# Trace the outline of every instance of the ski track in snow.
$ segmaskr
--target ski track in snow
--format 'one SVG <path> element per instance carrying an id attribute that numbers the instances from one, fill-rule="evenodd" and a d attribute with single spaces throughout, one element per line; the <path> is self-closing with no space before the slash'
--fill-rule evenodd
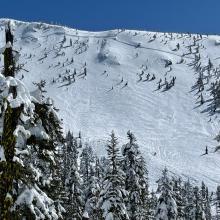
<path id="1" fill-rule="evenodd" d="M 194 55 L 185 55 L 183 63 L 177 64 L 184 53 L 187 53 L 187 46 L 193 42 L 193 37 L 186 34 L 173 34 L 173 40 L 170 34 L 147 32 L 143 31 L 115 30 L 95 33 L 44 24 L 12 21 L 15 34 L 15 49 L 21 53 L 19 63 L 25 64 L 24 68 L 30 72 L 20 71 L 16 77 L 20 78 L 24 75 L 24 82 L 30 90 L 34 89 L 32 82 L 37 82 L 43 79 L 47 82 L 47 95 L 53 98 L 56 106 L 60 109 L 59 114 L 63 121 L 65 131 L 71 129 L 76 135 L 80 129 L 85 140 L 91 143 L 99 155 L 105 155 L 105 143 L 112 129 L 119 138 L 120 144 L 126 143 L 126 134 L 128 130 L 134 132 L 147 163 L 152 184 L 157 180 L 165 166 L 176 175 L 180 175 L 198 182 L 204 180 L 213 190 L 220 181 L 220 153 L 211 153 L 206 156 L 200 156 L 205 151 L 205 145 L 209 146 L 209 152 L 213 151 L 216 143 L 213 139 L 219 131 L 219 119 L 212 116 L 212 121 L 208 123 L 210 116 L 206 113 L 200 113 L 207 108 L 207 104 L 197 108 L 196 101 L 196 92 L 190 92 L 198 77 L 188 65 L 192 60 Z M 214 45 L 216 40 L 220 40 L 219 36 L 205 36 L 198 43 L 205 47 L 200 49 L 203 64 L 207 63 L 209 56 L 216 67 L 220 64 L 218 58 L 220 54 L 219 46 Z M 167 91 L 157 90 L 157 83 L 160 78 L 164 81 L 165 76 L 169 80 L 176 75 L 176 85 Z M 52 83 L 53 78 L 60 81 L 59 74 L 64 76 L 67 68 L 72 75 L 76 67 L 77 74 L 75 78 L 76 82 L 63 87 L 69 81 Z M 4 46 L 4 25 L 7 20 L 0 19 L 0 47 Z M 156 80 L 150 81 L 143 81 L 148 73 L 156 75 Z M 172 61 L 172 69 L 169 73 L 169 67 L 164 68 L 164 59 Z M 87 70 L 87 77 L 78 76 L 83 73 L 85 61 Z M 173 53 L 173 49 L 179 43 L 181 48 Z M 142 70 L 144 70 L 142 81 L 138 82 Z M 65 34 L 66 42 L 62 43 Z M 75 62 L 70 64 L 71 57 Z M 0 66 L 4 65 L 1 58 Z M 157 34 L 155 41 L 152 37 Z M 207 99 L 210 92 L 206 92 Z M 72 46 L 69 45 L 72 38 Z"/>

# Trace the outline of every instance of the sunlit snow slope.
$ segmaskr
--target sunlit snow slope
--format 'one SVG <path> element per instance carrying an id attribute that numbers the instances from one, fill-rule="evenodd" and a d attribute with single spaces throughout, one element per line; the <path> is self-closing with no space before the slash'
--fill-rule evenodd
<path id="1" fill-rule="evenodd" d="M 20 52 L 19 64 L 24 64 L 24 68 L 16 76 L 26 84 L 31 91 L 37 88 L 32 84 L 41 80 L 46 80 L 46 96 L 51 96 L 54 100 L 64 124 L 65 131 L 71 129 L 76 134 L 80 130 L 84 138 L 93 144 L 99 155 L 103 155 L 105 151 L 105 141 L 111 131 L 114 130 L 121 144 L 126 142 L 126 134 L 129 129 L 135 134 L 148 164 L 151 182 L 156 180 L 165 166 L 177 175 L 189 177 L 196 181 L 204 180 L 208 185 L 214 188 L 220 181 L 220 153 L 212 153 L 217 143 L 213 140 L 219 131 L 219 124 L 218 113 L 211 115 L 209 109 L 210 101 L 210 85 L 212 81 L 216 81 L 218 76 L 213 75 L 203 91 L 203 95 L 206 102 L 200 106 L 198 89 L 193 89 L 199 76 L 189 64 L 193 62 L 195 55 L 201 54 L 201 65 L 207 65 L 209 58 L 214 65 L 212 71 L 218 71 L 220 60 L 220 36 L 206 36 L 183 34 L 157 33 L 142 31 L 116 30 L 101 32 L 87 32 L 63 27 L 37 23 L 27 23 L 16 21 L 12 21 L 15 37 L 14 48 Z M 0 19 L 0 47 L 4 46 L 4 26 L 7 20 Z M 175 85 L 165 92 L 165 76 L 168 83 L 176 76 Z M 205 150 L 206 144 L 209 148 L 209 156 L 200 156 Z M 158 83 L 161 79 L 161 87 L 158 91 Z M 151 80 L 154 74 L 157 79 Z"/>

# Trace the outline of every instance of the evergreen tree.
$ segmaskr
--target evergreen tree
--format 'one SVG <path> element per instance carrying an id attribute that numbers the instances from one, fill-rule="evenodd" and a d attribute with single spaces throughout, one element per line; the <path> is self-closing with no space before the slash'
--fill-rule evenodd
<path id="1" fill-rule="evenodd" d="M 66 210 L 66 219 L 71 220 L 81 220 L 82 218 L 84 203 L 82 197 L 81 183 L 82 183 L 77 167 L 73 166 L 75 165 L 73 163 L 69 170 L 68 177 L 65 182 L 65 187 L 68 199 L 66 205 L 65 204 Z"/>
<path id="2" fill-rule="evenodd" d="M 184 220 L 185 218 L 185 210 L 186 200 L 184 196 L 184 190 L 182 184 L 182 179 L 180 178 L 177 179 L 173 177 L 172 179 L 173 185 L 173 195 L 177 205 L 177 219 L 180 220 Z"/>
<path id="3" fill-rule="evenodd" d="M 205 215 L 204 209 L 202 201 L 202 197 L 200 191 L 199 192 L 199 187 L 195 186 L 197 187 L 194 187 L 194 209 L 192 210 L 193 214 L 195 220 L 206 220 Z"/>
<path id="4" fill-rule="evenodd" d="M 100 184 L 103 178 L 104 174 L 100 164 L 100 160 L 96 155 L 95 162 L 94 175 L 98 180 L 99 184 Z"/>
<path id="5" fill-rule="evenodd" d="M 158 200 L 158 204 L 156 210 L 156 214 L 155 216 L 156 220 L 176 220 L 177 218 L 177 207 L 176 202 L 173 197 L 173 188 L 172 183 L 169 177 L 168 176 L 168 172 L 166 168 L 163 171 L 162 176 L 158 181 L 158 188 L 157 192 L 161 193 L 160 194 L 160 196 Z"/>
<path id="6" fill-rule="evenodd" d="M 115 136 L 114 132 L 112 132 L 111 137 L 107 146 L 107 151 L 109 164 L 108 165 L 108 170 L 105 177 L 102 189 L 100 193 L 99 206 L 102 212 L 102 218 L 100 219 L 107 220 L 125 220 L 129 219 L 127 211 L 125 204 L 125 199 L 127 195 L 125 188 L 124 182 L 125 182 L 124 178 L 124 174 L 122 170 L 120 168 L 120 160 L 118 144 L 117 139 Z"/>
<path id="7" fill-rule="evenodd" d="M 128 200 L 127 205 L 129 213 L 130 219 L 133 220 L 139 220 L 143 219 L 147 220 L 149 216 L 149 209 L 148 204 L 149 206 L 148 195 L 148 186 L 147 171 L 144 159 L 141 155 L 139 150 L 139 146 L 137 145 L 135 136 L 134 136 L 129 130 L 127 134 L 129 141 L 129 143 L 128 143 L 122 147 L 122 155 L 124 156 L 123 163 L 123 171 L 124 171 L 126 175 L 125 188 L 128 192 Z"/>
<path id="8" fill-rule="evenodd" d="M 14 77 L 16 72 L 20 68 L 16 66 L 14 55 L 16 52 L 12 50 L 13 40 L 13 36 L 11 32 L 10 25 L 6 29 L 6 44 L 4 52 L 4 75 L 0 75 L 0 82 L 2 86 L 0 99 L 1 111 L 1 121 L 3 121 L 3 128 L 1 146 L 4 157 L 0 162 L 0 207 L 1 219 L 7 220 L 20 219 L 40 219 L 49 218 L 55 219 L 62 218 L 61 214 L 64 210 L 60 205 L 55 195 L 50 192 L 53 187 L 53 183 L 58 180 L 56 177 L 55 169 L 57 161 L 57 148 L 62 140 L 62 133 L 59 121 L 54 111 L 52 106 L 47 103 L 39 102 L 33 98 L 25 87 L 23 83 Z"/>
<path id="9" fill-rule="evenodd" d="M 205 219 L 204 207 L 203 207 L 201 194 L 198 186 L 193 187 L 189 181 L 185 184 L 184 190 L 185 189 L 186 202 L 185 211 L 185 219 L 196 220 L 205 220 L 206 218 Z"/>
<path id="10" fill-rule="evenodd" d="M 92 175 L 90 178 L 89 186 L 87 191 L 87 195 L 85 209 L 88 214 L 89 214 L 91 220 L 92 219 L 97 220 L 102 218 L 102 213 L 98 206 L 98 202 L 100 197 L 99 198 L 100 193 L 100 189 L 99 180 L 95 175 Z"/>
<path id="11" fill-rule="evenodd" d="M 88 199 L 90 180 L 94 173 L 92 172 L 94 171 L 93 167 L 95 159 L 95 158 L 92 147 L 87 144 L 86 145 L 82 150 L 82 152 L 80 156 L 80 173 L 82 177 L 83 181 L 83 185 L 85 201 L 87 197 Z"/>
<path id="12" fill-rule="evenodd" d="M 151 219 L 155 219 L 154 216 L 155 216 L 155 212 L 157 205 L 157 201 L 158 203 L 156 193 L 153 191 L 152 190 L 149 196 L 149 209 L 148 214 L 149 212 L 148 218 Z"/>
<path id="13" fill-rule="evenodd" d="M 106 175 L 108 170 L 108 166 L 109 162 L 107 158 L 103 156 L 100 158 L 100 166 L 102 178 L 104 178 Z M 102 185 L 102 182 L 101 183 Z"/>
<path id="14" fill-rule="evenodd" d="M 190 182 L 189 179 L 188 181 L 184 183 L 184 189 L 183 196 L 185 199 L 185 205 L 184 209 L 185 219 L 194 219 L 194 208 L 195 210 L 194 205 L 195 207 L 194 202 L 194 196 L 193 187 Z"/>
<path id="15" fill-rule="evenodd" d="M 64 202 L 64 206 L 66 210 L 65 219 L 71 220 L 72 219 L 80 220 L 82 219 L 83 211 L 84 204 L 82 196 L 83 195 L 82 186 L 82 180 L 79 173 L 78 168 L 78 153 L 79 155 L 78 149 L 79 147 L 76 138 L 74 138 L 72 133 L 69 130 L 66 136 L 66 142 L 64 146 L 63 155 L 63 174 L 64 182 L 65 186 L 66 198 Z"/>
<path id="16" fill-rule="evenodd" d="M 66 136 L 65 143 L 63 149 L 63 182 L 64 180 L 64 183 L 68 176 L 68 171 L 70 167 L 71 167 L 73 163 L 75 167 L 78 167 L 78 158 L 79 154 L 78 149 L 79 147 L 76 138 L 74 138 L 73 134 L 69 131 L 68 131 Z"/>
<path id="17" fill-rule="evenodd" d="M 204 209 L 205 217 L 206 220 L 211 220 L 211 212 L 210 197 L 209 193 L 208 188 L 205 184 L 206 183 L 202 182 L 201 191 L 200 189 L 201 199 L 202 205 Z"/>
<path id="18" fill-rule="evenodd" d="M 220 220 L 220 186 L 218 186 L 216 192 L 214 200 L 215 209 L 216 213 L 215 218 L 216 220 Z"/>

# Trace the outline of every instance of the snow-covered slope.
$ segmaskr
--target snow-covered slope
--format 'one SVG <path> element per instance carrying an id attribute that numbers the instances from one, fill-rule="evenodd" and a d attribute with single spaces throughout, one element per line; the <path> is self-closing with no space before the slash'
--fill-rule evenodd
<path id="1" fill-rule="evenodd" d="M 199 181 L 203 180 L 210 186 L 214 188 L 220 181 L 220 155 L 212 152 L 217 144 L 213 139 L 219 131 L 219 121 L 218 114 L 210 115 L 209 109 L 210 101 L 210 87 L 211 81 L 216 81 L 216 76 L 211 77 L 209 83 L 205 85 L 204 98 L 207 102 L 199 107 L 198 90 L 193 87 L 197 81 L 198 75 L 189 64 L 193 62 L 196 52 L 201 55 L 201 65 L 207 65 L 209 57 L 214 66 L 212 71 L 219 67 L 220 61 L 220 36 L 206 36 L 183 34 L 155 33 L 142 31 L 116 30 L 101 32 L 89 32 L 39 23 L 27 23 L 16 21 L 12 21 L 15 37 L 14 48 L 20 52 L 19 64 L 24 64 L 24 69 L 19 72 L 17 77 L 26 83 L 31 91 L 35 89 L 33 83 L 42 80 L 46 80 L 47 95 L 53 98 L 61 116 L 66 132 L 69 128 L 76 134 L 80 129 L 85 140 L 93 144 L 99 155 L 105 154 L 105 141 L 112 129 L 119 138 L 121 144 L 125 143 L 127 130 L 130 130 L 135 133 L 147 162 L 150 174 L 150 179 L 153 183 L 158 177 L 165 166 L 177 175 L 181 175 Z M 176 76 L 175 85 L 165 92 L 165 86 L 158 90 L 158 81 L 162 79 L 161 86 L 165 81 L 165 76 L 168 83 Z M 4 26 L 7 20 L 0 19 L 0 47 L 4 46 Z M 210 154 L 206 156 L 200 156 L 208 145 Z M 155 74 L 156 80 L 147 80 L 148 73 L 151 79 Z M 193 45 L 195 40 L 195 46 L 191 46 L 192 54 L 188 45 Z"/>

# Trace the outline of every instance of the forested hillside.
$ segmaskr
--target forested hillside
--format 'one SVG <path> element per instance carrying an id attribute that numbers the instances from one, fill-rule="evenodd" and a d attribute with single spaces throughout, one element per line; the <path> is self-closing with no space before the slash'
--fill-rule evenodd
<path id="1" fill-rule="evenodd" d="M 219 214 L 219 193 L 220 171 L 219 139 L 220 75 L 220 37 L 185 33 L 161 33 L 141 31 L 117 30 L 102 32 L 89 32 L 40 23 L 28 23 L 11 20 L 0 19 L 1 72 L 0 79 L 1 132 L 0 161 L 0 205 L 1 219 L 104 219 L 109 220 L 130 219 L 134 220 L 157 219 L 212 219 Z"/>

